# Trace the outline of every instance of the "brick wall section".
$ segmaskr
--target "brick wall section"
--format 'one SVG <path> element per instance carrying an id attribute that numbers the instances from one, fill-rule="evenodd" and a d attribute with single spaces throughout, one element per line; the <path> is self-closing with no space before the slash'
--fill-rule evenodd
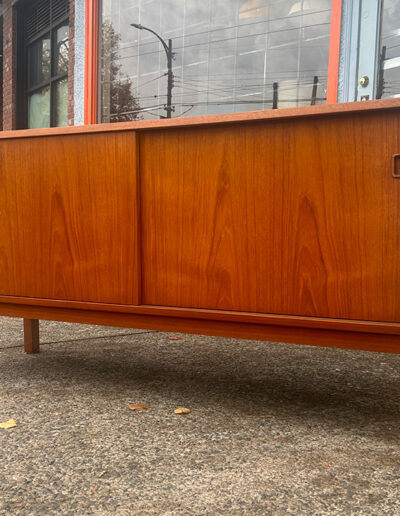
<path id="1" fill-rule="evenodd" d="M 16 11 L 14 8 L 18 0 L 3 0 L 0 9 L 0 16 L 3 15 L 3 111 L 3 130 L 9 130 L 16 129 L 16 91 L 17 69 L 17 20 Z M 68 121 L 69 125 L 73 125 L 74 119 L 73 113 L 74 109 L 73 103 L 74 93 L 74 0 L 70 0 L 70 40 L 69 61 L 68 94 L 69 103 L 68 112 Z"/>

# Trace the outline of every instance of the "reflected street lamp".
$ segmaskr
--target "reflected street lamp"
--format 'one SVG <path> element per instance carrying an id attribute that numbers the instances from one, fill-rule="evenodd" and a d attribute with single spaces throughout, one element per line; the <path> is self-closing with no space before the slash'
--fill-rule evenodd
<path id="1" fill-rule="evenodd" d="M 131 26 L 140 30 L 146 30 L 152 33 L 159 39 L 162 44 L 167 56 L 167 100 L 165 108 L 166 112 L 166 118 L 171 118 L 172 111 L 175 109 L 172 106 L 172 94 L 173 82 L 172 61 L 174 57 L 174 53 L 172 51 L 172 39 L 168 39 L 168 46 L 165 41 L 161 36 L 151 29 L 144 26 L 140 24 L 136 24 L 132 23 Z"/>

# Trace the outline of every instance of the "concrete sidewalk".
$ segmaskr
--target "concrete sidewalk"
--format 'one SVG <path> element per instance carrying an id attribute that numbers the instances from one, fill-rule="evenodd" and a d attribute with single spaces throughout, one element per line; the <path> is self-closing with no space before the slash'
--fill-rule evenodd
<path id="1" fill-rule="evenodd" d="M 0 515 L 219 515 L 315 515 L 400 516 L 400 356 L 271 343 L 184 335 L 181 340 L 172 340 L 171 334 L 41 322 L 42 353 L 29 356 L 22 353 L 22 320 L 0 318 L 0 423 L 14 417 L 18 427 L 0 431 Z M 139 413 L 128 410 L 129 403 L 148 403 L 151 409 Z M 189 416 L 177 416 L 173 412 L 180 405 L 191 409 Z"/>

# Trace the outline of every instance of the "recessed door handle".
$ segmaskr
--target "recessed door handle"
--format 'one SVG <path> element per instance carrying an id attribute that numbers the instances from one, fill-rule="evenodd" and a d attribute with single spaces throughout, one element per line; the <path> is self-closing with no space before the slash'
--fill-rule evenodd
<path id="1" fill-rule="evenodd" d="M 400 179 L 400 154 L 397 154 L 393 156 L 393 177 L 396 178 Z"/>

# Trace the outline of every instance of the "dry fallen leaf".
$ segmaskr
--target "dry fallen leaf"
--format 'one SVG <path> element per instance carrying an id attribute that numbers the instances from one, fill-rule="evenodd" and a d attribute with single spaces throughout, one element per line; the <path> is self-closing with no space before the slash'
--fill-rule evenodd
<path id="1" fill-rule="evenodd" d="M 0 423 L 0 428 L 7 429 L 12 428 L 17 426 L 16 423 L 17 422 L 13 419 L 10 419 L 9 421 L 2 423 Z"/>
<path id="2" fill-rule="evenodd" d="M 174 341 L 183 340 L 183 337 L 179 336 L 170 336 L 169 339 Z"/>
<path id="3" fill-rule="evenodd" d="M 135 411 L 144 411 L 149 409 L 149 406 L 145 404 L 131 404 L 130 406 L 129 404 L 129 409 Z"/>
<path id="4" fill-rule="evenodd" d="M 182 407 L 180 407 L 174 410 L 175 415 L 176 414 L 181 415 L 189 414 L 191 412 L 190 409 Z"/>

